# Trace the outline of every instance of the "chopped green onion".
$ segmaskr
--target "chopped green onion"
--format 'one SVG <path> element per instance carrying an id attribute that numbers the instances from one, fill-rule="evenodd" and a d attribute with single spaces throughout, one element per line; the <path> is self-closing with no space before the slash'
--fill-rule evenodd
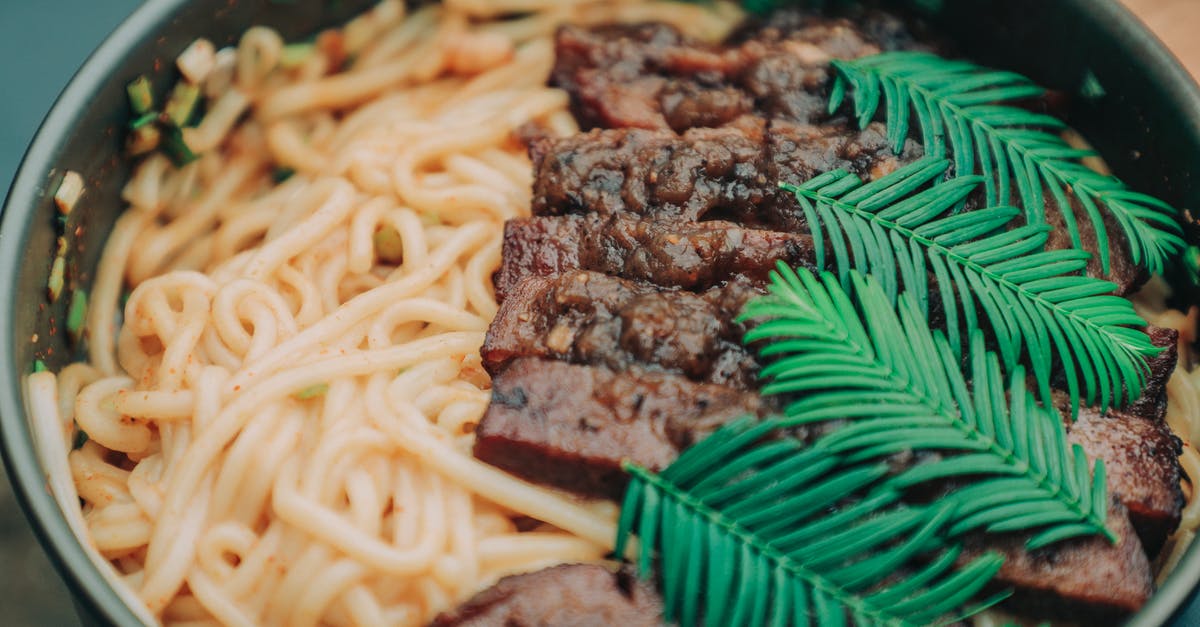
<path id="1" fill-rule="evenodd" d="M 32 369 L 34 373 L 43 372 L 47 370 L 47 366 L 43 361 L 39 359 L 35 359 L 33 362 Z"/>
<path id="2" fill-rule="evenodd" d="M 172 124 L 165 125 L 165 132 L 162 139 L 161 146 L 164 152 L 172 161 L 177 167 L 181 167 L 196 160 L 196 156 L 187 145 L 183 137 L 182 131 L 179 127 Z"/>
<path id="3" fill-rule="evenodd" d="M 73 339 L 77 341 L 82 338 L 86 322 L 88 304 L 86 291 L 82 289 L 78 289 L 73 292 L 67 315 L 67 329 Z"/>
<path id="4" fill-rule="evenodd" d="M 154 100 L 149 79 L 144 75 L 140 75 L 127 85 L 127 92 L 132 110 L 135 114 L 140 115 L 147 113 L 154 107 Z"/>
<path id="5" fill-rule="evenodd" d="M 67 241 L 65 237 L 59 236 L 56 240 L 56 251 L 55 253 L 57 257 L 65 257 L 68 251 L 68 246 Z"/>
<path id="6" fill-rule="evenodd" d="M 328 391 L 329 387 L 327 383 L 320 383 L 304 388 L 292 396 L 298 400 L 306 400 L 323 395 Z"/>
<path id="7" fill-rule="evenodd" d="M 65 265 L 65 258 L 60 255 L 55 257 L 53 261 L 47 286 L 48 290 L 48 294 L 51 302 L 56 302 L 62 291 L 64 285 Z"/>
<path id="8" fill-rule="evenodd" d="M 162 134 L 158 127 L 154 125 L 147 125 L 134 129 L 127 139 L 127 149 L 130 155 L 136 156 L 150 152 L 158 148 L 161 142 Z"/>
<path id="9" fill-rule="evenodd" d="M 134 119 L 129 124 L 129 128 L 132 130 L 136 130 L 151 124 L 158 120 L 160 114 L 155 111 L 149 111 Z"/>
<path id="10" fill-rule="evenodd" d="M 192 84 L 201 84 L 209 76 L 215 65 L 215 47 L 208 39 L 198 38 L 189 45 L 176 59 L 176 65 L 186 80 Z"/>
<path id="11" fill-rule="evenodd" d="M 373 241 L 377 255 L 383 260 L 389 263 L 396 264 L 400 263 L 403 258 L 403 245 L 401 236 L 393 226 L 389 225 L 384 225 L 374 233 Z"/>
<path id="12" fill-rule="evenodd" d="M 199 87 L 181 80 L 176 84 L 163 110 L 163 116 L 179 127 L 187 126 L 195 113 L 200 93 Z"/>
<path id="13" fill-rule="evenodd" d="M 83 192 L 83 180 L 80 174 L 71 170 L 67 170 L 64 174 L 63 178 L 55 194 L 54 198 L 59 211 L 63 215 L 69 214 Z"/>
<path id="14" fill-rule="evenodd" d="M 285 181 L 295 174 L 295 170 L 293 168 L 285 167 L 276 167 L 272 173 L 272 179 L 277 184 Z"/>
<path id="15" fill-rule="evenodd" d="M 77 450 L 83 447 L 83 446 L 89 439 L 88 434 L 76 425 L 76 431 L 72 447 L 73 450 Z"/>
<path id="16" fill-rule="evenodd" d="M 310 58 L 315 49 L 314 45 L 310 43 L 292 43 L 284 46 L 280 52 L 279 61 L 279 66 L 285 69 L 292 69 L 301 65 Z"/>

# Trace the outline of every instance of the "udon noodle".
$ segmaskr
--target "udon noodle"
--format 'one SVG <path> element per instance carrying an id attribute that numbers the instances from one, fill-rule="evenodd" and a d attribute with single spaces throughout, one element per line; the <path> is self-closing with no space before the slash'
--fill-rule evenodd
<path id="1" fill-rule="evenodd" d="M 113 228 L 96 275 L 88 323 L 90 361 L 29 377 L 29 401 L 43 455 L 70 468 L 70 478 L 52 475 L 50 485 L 76 531 L 89 539 L 97 563 L 144 620 L 186 624 L 420 624 L 503 576 L 561 562 L 600 559 L 612 548 L 615 506 L 586 503 L 515 479 L 471 457 L 472 430 L 489 402 L 489 383 L 477 353 L 496 308 L 490 277 L 499 262 L 503 221 L 529 212 L 531 168 L 516 131 L 529 122 L 560 134 L 577 132 L 563 92 L 544 86 L 553 60 L 551 34 L 558 23 L 662 20 L 700 38 L 719 39 L 736 20 L 728 5 L 540 0 L 451 0 L 406 14 L 403 1 L 387 0 L 340 30 L 347 66 L 318 49 L 300 63 L 282 68 L 283 40 L 270 28 L 251 27 L 204 82 L 208 115 L 184 136 L 200 160 L 178 169 L 160 154 L 142 161 L 123 193 L 130 206 Z M 1171 381 L 1171 424 L 1189 444 L 1200 432 L 1200 374 L 1180 370 Z M 1192 490 L 1175 546 L 1185 546 L 1200 521 L 1200 502 Z M 1195 319 L 1152 305 L 1151 321 L 1193 333 Z M 384 230 L 398 239 L 402 259 L 382 258 L 375 235 Z M 1190 481 L 1200 478 L 1200 455 L 1189 445 L 1183 460 Z M 76 423 L 90 439 L 68 454 Z M 271 175 L 283 167 L 295 173 L 278 184 Z"/>

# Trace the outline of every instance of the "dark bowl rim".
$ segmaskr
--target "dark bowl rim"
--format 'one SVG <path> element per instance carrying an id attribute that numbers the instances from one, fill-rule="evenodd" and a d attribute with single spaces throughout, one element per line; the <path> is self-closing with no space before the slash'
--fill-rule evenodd
<path id="1" fill-rule="evenodd" d="M 7 356 L 9 375 L 0 380 L 0 448 L 15 495 L 44 549 L 86 613 L 107 622 L 120 625 L 140 624 L 135 614 L 121 601 L 100 571 L 94 566 L 46 487 L 42 468 L 33 447 L 20 389 L 26 366 L 15 362 L 15 310 L 18 305 L 16 287 L 24 248 L 38 200 L 59 151 L 77 131 L 75 127 L 96 92 L 149 31 L 156 29 L 191 0 L 148 0 L 128 16 L 86 60 L 54 102 L 24 155 L 0 212 L 0 355 Z M 1116 0 L 1061 0 L 1089 13 L 1108 30 L 1107 35 L 1122 41 L 1138 58 L 1153 80 L 1167 90 L 1172 103 L 1191 121 L 1187 131 L 1200 149 L 1200 86 L 1149 28 Z M 1168 581 L 1130 621 L 1130 625 L 1162 625 L 1183 610 L 1189 598 L 1200 589 L 1200 541 L 1192 545 Z"/>

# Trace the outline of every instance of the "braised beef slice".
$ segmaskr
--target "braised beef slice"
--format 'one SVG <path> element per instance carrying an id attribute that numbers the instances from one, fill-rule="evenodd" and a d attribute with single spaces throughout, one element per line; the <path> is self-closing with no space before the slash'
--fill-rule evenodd
<path id="1" fill-rule="evenodd" d="M 652 584 L 638 578 L 628 567 L 616 570 L 601 564 L 566 564 L 528 573 L 504 577 L 491 587 L 479 593 L 453 611 L 442 613 L 431 622 L 432 627 L 544 627 L 556 625 L 587 627 L 659 627 L 664 624 L 662 619 L 663 601 Z"/>
<path id="2" fill-rule="evenodd" d="M 883 126 L 875 123 L 858 132 L 838 126 L 817 127 L 781 122 L 761 123 L 714 129 L 692 129 L 680 136 L 668 132 L 633 129 L 594 131 L 564 138 L 549 138 L 533 142 L 530 151 L 534 163 L 533 214 L 540 215 L 595 213 L 606 216 L 626 212 L 656 219 L 686 221 L 719 218 L 745 226 L 799 233 L 807 232 L 806 220 L 795 198 L 778 187 L 780 182 L 798 184 L 839 167 L 869 179 L 879 177 L 920 156 L 922 150 L 912 141 L 898 158 L 887 144 Z"/>
<path id="3" fill-rule="evenodd" d="M 1156 555 L 1168 536 L 1178 525 L 1184 500 L 1180 484 L 1181 472 L 1178 457 L 1181 452 L 1181 443 L 1164 421 L 1149 420 L 1140 417 L 1112 411 L 1102 415 L 1092 408 L 1082 408 L 1076 421 L 1069 428 L 1068 443 L 1081 445 L 1090 460 L 1102 459 L 1106 468 L 1108 492 L 1123 504 L 1142 544 L 1149 555 Z"/>
<path id="4" fill-rule="evenodd" d="M 556 35 L 556 61 L 550 83 L 569 92 L 572 111 L 582 127 L 668 129 L 682 132 L 689 128 L 722 126 L 751 111 L 799 122 L 827 120 L 827 92 L 831 76 L 830 61 L 874 54 L 882 50 L 919 47 L 901 20 L 875 12 L 859 22 L 792 11 L 779 11 L 767 21 L 740 30 L 724 47 L 690 41 L 670 26 L 659 24 L 589 29 L 567 26 Z"/>
<path id="5" fill-rule="evenodd" d="M 649 220 L 623 214 L 615 214 L 607 218 L 594 214 L 562 216 L 538 216 L 506 221 L 501 266 L 494 278 L 497 297 L 501 302 L 522 278 L 530 275 L 550 276 L 577 269 L 593 270 L 621 278 L 643 281 L 666 287 L 702 290 L 719 285 L 734 275 L 742 276 L 757 284 L 764 284 L 779 260 L 791 266 L 813 267 L 815 261 L 811 236 L 744 228 L 727 222 L 711 221 L 696 223 Z"/>
<path id="6" fill-rule="evenodd" d="M 1015 612 L 1040 619 L 1057 618 L 1088 625 L 1116 625 L 1142 606 L 1153 592 L 1153 578 L 1150 564 L 1122 505 L 1114 501 L 1109 509 L 1107 525 L 1119 539 L 1115 545 L 1105 537 L 1093 536 L 1068 540 L 1033 551 L 1024 548 L 1028 536 L 1017 534 L 1000 537 L 994 534 L 971 536 L 959 562 L 964 563 L 986 551 L 999 551 L 1006 559 L 993 584 L 998 588 L 1012 587 L 1015 593 L 1004 605 Z"/>
<path id="7" fill-rule="evenodd" d="M 1178 342 L 1179 332 L 1175 329 L 1150 326 L 1146 330 L 1153 345 L 1162 349 L 1158 354 L 1147 361 L 1149 372 L 1141 397 L 1122 411 L 1126 413 L 1157 421 L 1165 420 L 1167 408 L 1167 397 L 1166 386 L 1176 367 L 1178 359 Z"/>
<path id="8" fill-rule="evenodd" d="M 697 383 L 672 374 L 631 371 L 616 372 L 600 366 L 583 366 L 548 359 L 523 358 L 512 361 L 493 381 L 492 401 L 476 430 L 475 457 L 531 481 L 551 485 L 587 496 L 619 500 L 629 479 L 620 462 L 626 459 L 652 470 L 664 469 L 681 451 L 737 417 L 767 411 L 759 395 L 720 385 Z"/>
<path id="9" fill-rule="evenodd" d="M 699 294 L 662 288 L 588 271 L 570 271 L 554 277 L 527 277 L 508 294 L 488 330 L 481 352 L 484 366 L 492 375 L 517 356 L 546 357 L 576 363 L 602 365 L 619 371 L 633 367 L 676 373 L 696 381 L 731 385 L 740 389 L 752 389 L 758 366 L 753 356 L 741 342 L 745 327 L 734 320 L 745 303 L 762 291 L 746 280 L 734 280 Z"/>

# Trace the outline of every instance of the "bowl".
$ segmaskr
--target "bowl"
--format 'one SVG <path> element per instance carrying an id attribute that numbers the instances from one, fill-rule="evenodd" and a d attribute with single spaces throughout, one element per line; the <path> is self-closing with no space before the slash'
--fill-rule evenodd
<path id="1" fill-rule="evenodd" d="M 130 118 L 124 86 L 139 73 L 150 77 L 158 94 L 174 80 L 174 58 L 196 37 L 206 37 L 219 46 L 232 43 L 252 24 L 269 24 L 291 40 L 342 22 L 371 4 L 368 0 L 276 0 L 256 2 L 221 0 L 149 0 L 119 27 L 88 60 L 54 104 L 27 153 L 6 199 L 0 224 L 0 373 L 0 447 L 15 491 L 39 539 L 71 589 L 81 618 L 90 624 L 138 624 L 135 614 L 122 602 L 90 560 L 47 487 L 46 472 L 34 448 L 31 425 L 24 408 L 22 380 L 37 358 L 56 370 L 78 357 L 55 322 L 66 318 L 66 298 L 50 305 L 44 295 L 56 238 L 54 193 L 66 169 L 80 172 L 85 179 L 86 196 L 70 219 L 82 229 L 68 258 L 67 274 L 70 285 L 88 287 L 106 235 L 123 207 L 119 192 L 131 169 L 122 155 L 124 128 Z M 1093 143 L 1116 173 L 1135 188 L 1155 194 L 1178 207 L 1200 207 L 1200 184 L 1191 173 L 1200 171 L 1200 88 L 1146 28 L 1113 0 L 909 0 L 932 14 L 930 18 L 967 56 L 981 63 L 1022 72 L 1043 85 L 1071 94 L 1065 117 Z M 1200 600 L 1195 593 L 1200 577 L 1200 543 L 1194 544 L 1162 588 L 1129 623 L 1136 626 L 1200 624 Z"/>

